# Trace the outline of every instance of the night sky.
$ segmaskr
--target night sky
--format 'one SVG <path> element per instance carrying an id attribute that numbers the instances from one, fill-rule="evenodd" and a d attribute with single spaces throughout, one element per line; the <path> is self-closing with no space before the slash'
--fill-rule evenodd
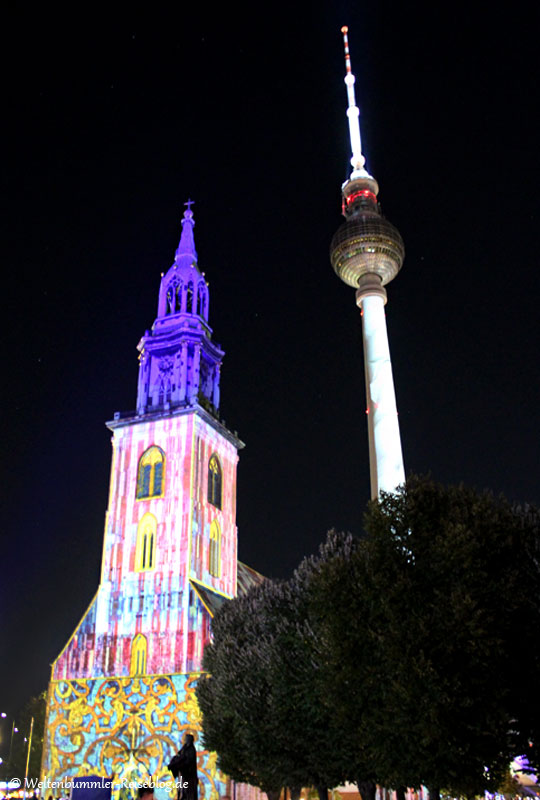
<path id="1" fill-rule="evenodd" d="M 210 282 L 210 324 L 224 351 L 221 415 L 246 444 L 238 467 L 239 558 L 268 576 L 287 577 L 304 555 L 314 552 L 330 527 L 359 532 L 370 491 L 360 319 L 352 289 L 339 281 L 329 264 L 329 242 L 340 221 L 340 185 L 350 172 L 341 25 L 348 24 L 367 166 L 379 183 L 383 212 L 400 231 L 407 247 L 404 268 L 388 289 L 387 317 L 406 471 L 505 493 L 512 500 L 540 503 L 539 435 L 540 427 L 538 205 L 537 19 L 521 17 L 519 4 L 485 14 L 451 4 L 314 2 L 255 6 L 245 18 L 232 4 L 220 19 L 198 3 L 115 19 L 88 6 L 88 18 L 21 15 L 6 21 L 3 36 L 4 175 L 3 298 L 3 510 L 0 578 L 1 710 L 13 712 L 30 696 L 46 688 L 50 667 L 95 593 L 98 583 L 110 464 L 110 434 L 103 422 L 136 406 L 137 341 L 155 320 L 160 276 L 172 263 L 185 201 L 193 197 L 199 265 Z"/>

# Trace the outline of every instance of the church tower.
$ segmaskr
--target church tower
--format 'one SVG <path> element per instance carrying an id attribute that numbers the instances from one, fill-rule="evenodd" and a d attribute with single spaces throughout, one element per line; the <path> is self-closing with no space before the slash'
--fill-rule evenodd
<path id="1" fill-rule="evenodd" d="M 139 373 L 136 411 L 116 414 L 110 423 L 113 453 L 99 589 L 68 643 L 52 666 L 43 771 L 51 781 L 86 775 L 114 776 L 118 780 L 170 780 L 167 764 L 180 745 L 183 733 L 190 731 L 198 738 L 200 719 L 194 691 L 215 608 L 261 578 L 254 571 L 237 562 L 236 469 L 241 442 L 219 420 L 220 370 L 224 352 L 213 341 L 209 322 L 209 287 L 199 268 L 193 234 L 194 220 L 190 200 L 182 220 L 182 233 L 172 266 L 162 276 L 156 321 L 139 342 Z M 207 800 L 225 793 L 224 778 L 217 772 L 215 755 L 199 750 L 200 790 Z M 166 790 L 156 791 L 158 798 L 169 796 Z"/>
<path id="2" fill-rule="evenodd" d="M 365 168 L 365 159 L 362 153 L 358 108 L 356 104 L 354 88 L 355 78 L 352 72 L 348 41 L 348 27 L 343 27 L 348 105 L 347 111 L 352 153 L 351 164 L 353 168 L 350 177 L 342 186 L 342 210 L 346 220 L 335 233 L 330 246 L 331 263 L 338 276 L 346 283 L 356 289 L 356 303 L 361 308 L 366 390 L 371 489 L 371 498 L 376 499 L 381 491 L 393 492 L 405 479 L 399 427 L 384 307 L 387 301 L 386 285 L 396 276 L 404 261 L 404 245 L 398 230 L 383 217 L 377 198 L 379 188 L 376 181 Z"/>

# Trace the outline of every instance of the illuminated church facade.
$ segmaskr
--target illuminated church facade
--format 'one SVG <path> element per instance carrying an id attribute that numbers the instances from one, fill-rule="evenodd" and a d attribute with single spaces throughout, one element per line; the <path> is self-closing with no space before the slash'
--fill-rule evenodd
<path id="1" fill-rule="evenodd" d="M 182 233 L 173 264 L 161 280 L 157 319 L 140 341 L 137 407 L 133 413 L 116 413 L 108 426 L 112 433 L 112 463 L 99 588 L 82 620 L 51 668 L 42 775 L 55 782 L 76 776 L 99 775 L 127 781 L 152 778 L 156 782 L 170 780 L 167 765 L 187 730 L 199 738 L 201 721 L 194 690 L 202 664 L 203 649 L 210 636 L 211 617 L 219 604 L 263 580 L 259 574 L 237 561 L 236 472 L 241 441 L 219 420 L 220 372 L 224 352 L 214 343 L 208 322 L 209 286 L 198 268 L 193 231 L 193 213 L 189 202 L 182 221 Z M 200 797 L 215 800 L 227 792 L 225 779 L 216 768 L 216 754 L 205 752 L 199 742 Z"/>

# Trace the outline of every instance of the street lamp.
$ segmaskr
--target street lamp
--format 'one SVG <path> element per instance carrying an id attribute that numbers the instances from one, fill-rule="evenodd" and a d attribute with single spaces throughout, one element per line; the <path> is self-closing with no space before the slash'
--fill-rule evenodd
<path id="1" fill-rule="evenodd" d="M 8 764 L 10 765 L 11 763 L 12 751 L 13 739 L 14 733 L 18 733 L 19 731 L 17 727 L 15 727 L 15 720 L 13 720 L 11 734 L 10 740 L 10 744 L 8 760 Z"/>
<path id="2" fill-rule="evenodd" d="M 28 744 L 27 753 L 25 774 L 24 783 L 24 787 L 23 800 L 26 800 L 27 794 L 27 786 L 29 766 L 31 748 L 32 744 L 32 738 L 34 722 L 34 717 L 32 717 L 28 739 Z M 24 741 L 27 741 L 26 737 Z"/>

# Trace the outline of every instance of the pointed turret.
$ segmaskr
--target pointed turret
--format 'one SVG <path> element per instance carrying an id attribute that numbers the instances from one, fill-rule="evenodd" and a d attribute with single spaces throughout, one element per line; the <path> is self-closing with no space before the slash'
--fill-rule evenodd
<path id="1" fill-rule="evenodd" d="M 182 219 L 182 231 L 180 241 L 175 254 L 174 262 L 162 279 L 161 283 L 158 307 L 158 318 L 184 313 L 197 316 L 206 322 L 208 321 L 208 309 L 209 299 L 208 286 L 203 275 L 198 271 L 193 229 L 195 225 L 194 216 L 190 206 L 194 203 L 190 200 L 185 204 L 187 208 Z"/>
<path id="2" fill-rule="evenodd" d="M 140 358 L 137 410 L 139 415 L 159 412 L 177 407 L 192 406 L 197 403 L 216 416 L 219 408 L 219 388 L 221 363 L 224 353 L 211 339 L 212 330 L 208 324 L 209 296 L 208 285 L 203 274 L 199 271 L 193 231 L 195 224 L 192 208 L 193 201 L 188 200 L 182 221 L 182 232 L 173 263 L 169 269 L 162 277 L 159 295 L 158 314 L 151 331 L 147 331 L 139 344 Z"/>
<path id="3" fill-rule="evenodd" d="M 197 262 L 197 253 L 195 248 L 194 235 L 193 230 L 195 225 L 193 213 L 191 209 L 194 201 L 188 200 L 186 204 L 187 209 L 182 220 L 182 231 L 180 241 L 175 254 L 175 263 L 180 265 L 182 257 L 186 257 L 192 261 Z"/>

